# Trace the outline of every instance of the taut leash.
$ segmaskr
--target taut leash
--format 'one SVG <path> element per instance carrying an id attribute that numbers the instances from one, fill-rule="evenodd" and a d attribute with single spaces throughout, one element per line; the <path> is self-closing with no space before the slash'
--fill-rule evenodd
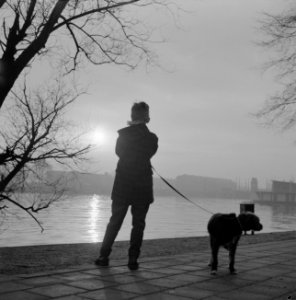
<path id="1" fill-rule="evenodd" d="M 194 202 L 187 197 L 178 190 L 172 185 L 156 171 L 156 169 L 152 166 L 153 171 L 159 176 L 161 180 L 165 183 L 173 190 L 183 198 L 192 204 L 201 209 L 207 212 L 208 213 L 212 214 L 214 213 L 204 208 L 198 204 Z"/>

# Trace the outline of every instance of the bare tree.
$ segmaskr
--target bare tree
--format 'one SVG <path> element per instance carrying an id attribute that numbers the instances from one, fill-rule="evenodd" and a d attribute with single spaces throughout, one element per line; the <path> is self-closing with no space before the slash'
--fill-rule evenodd
<path id="1" fill-rule="evenodd" d="M 0 0 L 0 18 L 2 25 L 0 32 L 0 85 L 0 108 L 21 72 L 32 63 L 33 59 L 37 57 L 43 57 L 51 53 L 55 56 L 63 55 L 66 71 L 70 72 L 76 69 L 79 63 L 85 60 L 95 64 L 113 63 L 119 65 L 125 65 L 131 68 L 136 67 L 141 60 L 151 61 L 153 56 L 147 44 L 151 37 L 151 30 L 141 20 L 136 8 L 146 9 L 153 7 L 165 6 L 170 12 L 169 0 L 90 0 L 84 1 L 68 0 Z"/>
<path id="2" fill-rule="evenodd" d="M 0 106 L 1 112 L 0 127 L 0 210 L 5 210 L 10 203 L 19 207 L 36 219 L 35 213 L 47 207 L 52 200 L 40 200 L 22 204 L 21 199 L 17 199 L 17 192 L 28 188 L 29 179 L 34 178 L 34 182 L 39 181 L 44 183 L 43 172 L 47 165 L 51 161 L 64 164 L 68 161 L 74 163 L 82 159 L 89 149 L 88 146 L 77 148 L 77 137 L 69 140 L 69 134 L 61 117 L 67 108 L 76 98 L 67 92 L 58 84 L 56 89 L 34 92 L 30 92 L 25 84 L 21 93 L 14 93 L 12 89 L 20 75 L 38 59 L 49 59 L 55 64 L 63 67 L 63 74 L 69 74 L 76 70 L 84 62 L 99 65 L 110 63 L 135 68 L 143 60 L 149 63 L 155 59 L 154 54 L 149 48 L 149 43 L 152 39 L 153 32 L 150 27 L 145 25 L 138 12 L 148 9 L 157 9 L 162 6 L 170 12 L 174 10 L 176 6 L 170 6 L 171 0 L 19 0 L 0 0 Z M 9 98 L 8 105 L 3 106 L 4 101 Z"/>
<path id="3" fill-rule="evenodd" d="M 265 35 L 266 38 L 259 44 L 271 51 L 272 58 L 267 65 L 268 69 L 272 69 L 275 70 L 277 79 L 282 88 L 268 100 L 261 111 L 259 111 L 258 116 L 264 118 L 270 124 L 279 126 L 283 129 L 288 129 L 295 125 L 296 121 L 296 39 L 296 6 L 295 5 L 290 10 L 278 15 L 265 14 L 261 29 Z"/>
<path id="4" fill-rule="evenodd" d="M 89 145 L 82 146 L 80 140 L 81 136 L 76 133 L 69 123 L 65 121 L 64 114 L 68 108 L 79 95 L 71 91 L 67 91 L 61 82 L 47 88 L 36 91 L 29 91 L 25 84 L 20 94 L 13 93 L 12 105 L 8 108 L 8 112 L 0 120 L 1 127 L 0 138 L 0 210 L 8 209 L 9 205 L 13 205 L 28 213 L 42 227 L 35 215 L 39 211 L 48 207 L 52 202 L 60 197 L 62 190 L 56 182 L 50 182 L 44 177 L 46 168 L 53 162 L 69 166 L 73 164 L 77 164 L 84 160 L 87 154 L 90 149 Z M 24 200 L 25 196 L 20 192 L 27 191 L 32 191 L 32 187 L 37 183 L 42 183 L 43 190 L 39 191 L 38 196 L 30 199 Z M 41 195 L 46 186 L 46 194 Z M 40 190 L 40 184 L 36 187 Z"/>

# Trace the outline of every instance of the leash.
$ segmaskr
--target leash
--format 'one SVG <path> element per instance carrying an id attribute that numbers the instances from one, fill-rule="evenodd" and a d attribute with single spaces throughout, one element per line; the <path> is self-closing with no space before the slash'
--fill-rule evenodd
<path id="1" fill-rule="evenodd" d="M 173 190 L 183 198 L 195 206 L 201 209 L 210 214 L 212 214 L 214 213 L 204 208 L 198 204 L 194 202 L 187 197 L 179 191 L 164 178 L 159 174 L 153 166 L 152 167 L 153 171 L 159 176 L 162 181 L 166 184 Z"/>

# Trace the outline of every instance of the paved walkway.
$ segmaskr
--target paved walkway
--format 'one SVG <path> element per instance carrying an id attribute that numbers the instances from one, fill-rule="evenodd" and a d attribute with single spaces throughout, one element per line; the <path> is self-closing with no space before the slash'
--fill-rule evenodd
<path id="1" fill-rule="evenodd" d="M 68 300 L 91 299 L 105 299 L 172 300 L 205 299 L 210 300 L 229 299 L 242 300 L 287 299 L 296 300 L 296 240 L 287 240 L 285 241 L 262 243 L 239 246 L 237 253 L 237 275 L 229 275 L 227 268 L 227 253 L 224 249 L 220 250 L 220 262 L 218 274 L 214 276 L 209 274 L 209 269 L 207 265 L 209 258 L 209 251 L 200 251 L 192 254 L 144 258 L 140 260 L 140 269 L 136 271 L 129 271 L 124 260 L 112 260 L 109 268 L 98 268 L 93 265 L 87 265 L 59 270 L 35 273 L 36 274 L 0 275 L 0 300 L 36 300 L 53 299 Z"/>

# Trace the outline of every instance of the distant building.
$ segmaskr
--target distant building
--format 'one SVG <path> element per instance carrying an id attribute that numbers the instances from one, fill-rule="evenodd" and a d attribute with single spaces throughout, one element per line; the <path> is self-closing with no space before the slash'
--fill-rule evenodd
<path id="1" fill-rule="evenodd" d="M 176 177 L 174 183 L 177 188 L 181 190 L 186 191 L 186 195 L 191 196 L 211 198 L 233 198 L 235 194 L 236 190 L 236 183 L 229 179 L 208 177 L 191 175 L 184 174 L 186 175 L 181 175 Z"/>
<path id="2" fill-rule="evenodd" d="M 251 192 L 257 192 L 258 190 L 258 182 L 257 178 L 254 178 L 254 176 L 251 180 Z"/>
<path id="3" fill-rule="evenodd" d="M 278 181 L 273 180 L 272 183 L 272 192 L 275 193 L 285 193 L 296 194 L 296 183 L 292 182 L 288 182 Z"/>
<path id="4" fill-rule="evenodd" d="M 265 201 L 284 202 L 291 202 L 291 201 L 295 202 L 296 198 L 296 183 L 292 182 L 279 181 L 273 180 L 272 183 L 271 191 L 261 191 L 257 192 L 257 195 L 260 201 Z"/>

